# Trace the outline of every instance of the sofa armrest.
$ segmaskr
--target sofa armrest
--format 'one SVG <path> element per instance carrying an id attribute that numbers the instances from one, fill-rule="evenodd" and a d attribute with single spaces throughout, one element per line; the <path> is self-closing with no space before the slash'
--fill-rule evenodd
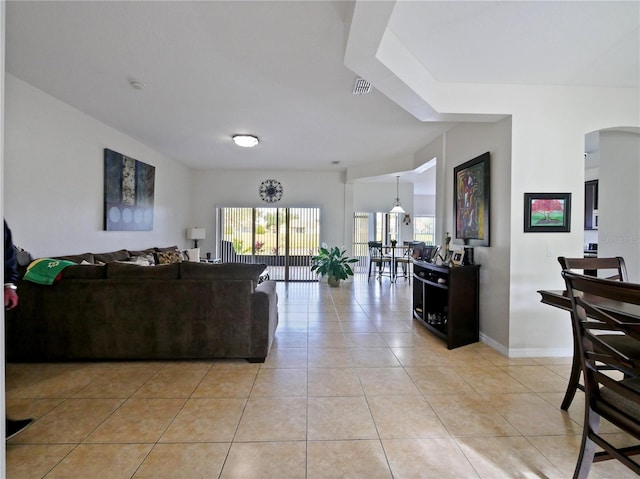
<path id="1" fill-rule="evenodd" d="M 252 359 L 263 362 L 270 350 L 278 323 L 278 314 L 277 301 L 276 282 L 267 280 L 257 285 L 251 299 L 252 321 L 252 337 L 255 341 L 253 345 L 262 344 L 258 355 Z M 268 324 L 268 328 L 264 327 Z"/>

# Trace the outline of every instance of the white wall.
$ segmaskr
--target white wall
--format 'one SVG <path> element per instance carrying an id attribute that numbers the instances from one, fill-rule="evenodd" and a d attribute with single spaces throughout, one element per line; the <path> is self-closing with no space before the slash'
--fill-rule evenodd
<path id="1" fill-rule="evenodd" d="M 4 176 L 5 217 L 13 232 L 16 244 L 25 248 L 35 256 L 50 256 L 88 252 L 103 252 L 124 248 L 131 249 L 170 245 L 187 246 L 184 230 L 191 223 L 190 170 L 185 166 L 58 100 L 11 75 L 6 74 Z M 153 231 L 135 232 L 103 232 L 103 204 L 104 148 L 109 148 L 156 167 L 154 217 Z"/>
<path id="2" fill-rule="evenodd" d="M 598 188 L 599 194 L 598 208 L 599 212 L 598 247 L 598 255 L 603 257 L 620 256 L 624 257 L 630 281 L 640 282 L 640 191 L 638 187 L 640 183 L 640 134 L 621 131 L 600 131 L 600 157 L 601 164 Z"/>
<path id="3" fill-rule="evenodd" d="M 444 140 L 444 168 L 438 172 L 438 202 L 443 204 L 437 208 L 443 210 L 443 228 L 454 236 L 453 168 L 488 151 L 490 155 L 491 185 L 490 224 L 490 247 L 474 247 L 474 261 L 480 265 L 480 330 L 482 340 L 504 353 L 508 353 L 509 335 L 509 298 L 507 292 L 509 288 L 510 253 L 511 249 L 510 238 L 511 223 L 509 219 L 511 206 L 510 202 L 511 190 L 510 182 L 511 170 L 511 118 L 496 123 L 488 124 L 465 124 L 447 131 Z M 463 243 L 454 239 L 453 243 Z"/>
<path id="4" fill-rule="evenodd" d="M 414 214 L 417 216 L 435 216 L 436 212 L 436 195 L 414 195 Z"/>
<path id="5" fill-rule="evenodd" d="M 352 211 L 351 200 L 345 196 L 346 189 L 344 175 L 338 172 L 278 171 L 253 171 L 223 170 L 209 171 L 193 170 L 191 194 L 193 199 L 193 226 L 204 226 L 207 231 L 207 238 L 199 243 L 202 252 L 215 252 L 215 221 L 216 207 L 319 207 L 321 211 L 321 241 L 330 245 L 345 246 L 351 252 L 352 233 L 345 225 L 345 211 Z M 281 182 L 284 189 L 283 198 L 277 203 L 273 204 L 262 202 L 257 190 L 264 179 L 275 179 Z"/>

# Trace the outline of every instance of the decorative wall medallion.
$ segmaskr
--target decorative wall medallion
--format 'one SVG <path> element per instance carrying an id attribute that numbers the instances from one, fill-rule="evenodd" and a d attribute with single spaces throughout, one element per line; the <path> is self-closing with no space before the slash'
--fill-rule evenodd
<path id="1" fill-rule="evenodd" d="M 262 200 L 268 203 L 273 203 L 278 202 L 282 198 L 283 192 L 283 188 L 280 182 L 276 180 L 272 179 L 267 179 L 262 182 L 259 188 L 259 193 Z"/>

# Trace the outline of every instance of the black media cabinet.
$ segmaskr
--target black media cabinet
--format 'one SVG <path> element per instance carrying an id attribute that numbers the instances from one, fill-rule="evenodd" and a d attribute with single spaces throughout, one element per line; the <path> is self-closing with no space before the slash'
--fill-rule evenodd
<path id="1" fill-rule="evenodd" d="M 414 282 L 413 289 L 413 316 L 431 332 L 445 341 L 449 350 L 479 341 L 479 273 L 480 265 L 474 265 L 450 267 L 414 260 L 413 265 Z"/>

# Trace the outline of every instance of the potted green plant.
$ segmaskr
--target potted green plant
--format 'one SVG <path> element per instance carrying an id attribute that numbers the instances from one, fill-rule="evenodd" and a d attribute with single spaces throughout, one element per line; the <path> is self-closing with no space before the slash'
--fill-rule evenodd
<path id="1" fill-rule="evenodd" d="M 346 254 L 346 250 L 342 250 L 337 246 L 330 248 L 323 244 L 319 249 L 318 254 L 311 258 L 311 271 L 321 275 L 321 277 L 327 276 L 329 286 L 335 287 L 339 286 L 341 280 L 346 280 L 349 276 L 353 276 L 354 272 L 350 265 L 357 262 L 358 258 L 349 258 Z"/>

